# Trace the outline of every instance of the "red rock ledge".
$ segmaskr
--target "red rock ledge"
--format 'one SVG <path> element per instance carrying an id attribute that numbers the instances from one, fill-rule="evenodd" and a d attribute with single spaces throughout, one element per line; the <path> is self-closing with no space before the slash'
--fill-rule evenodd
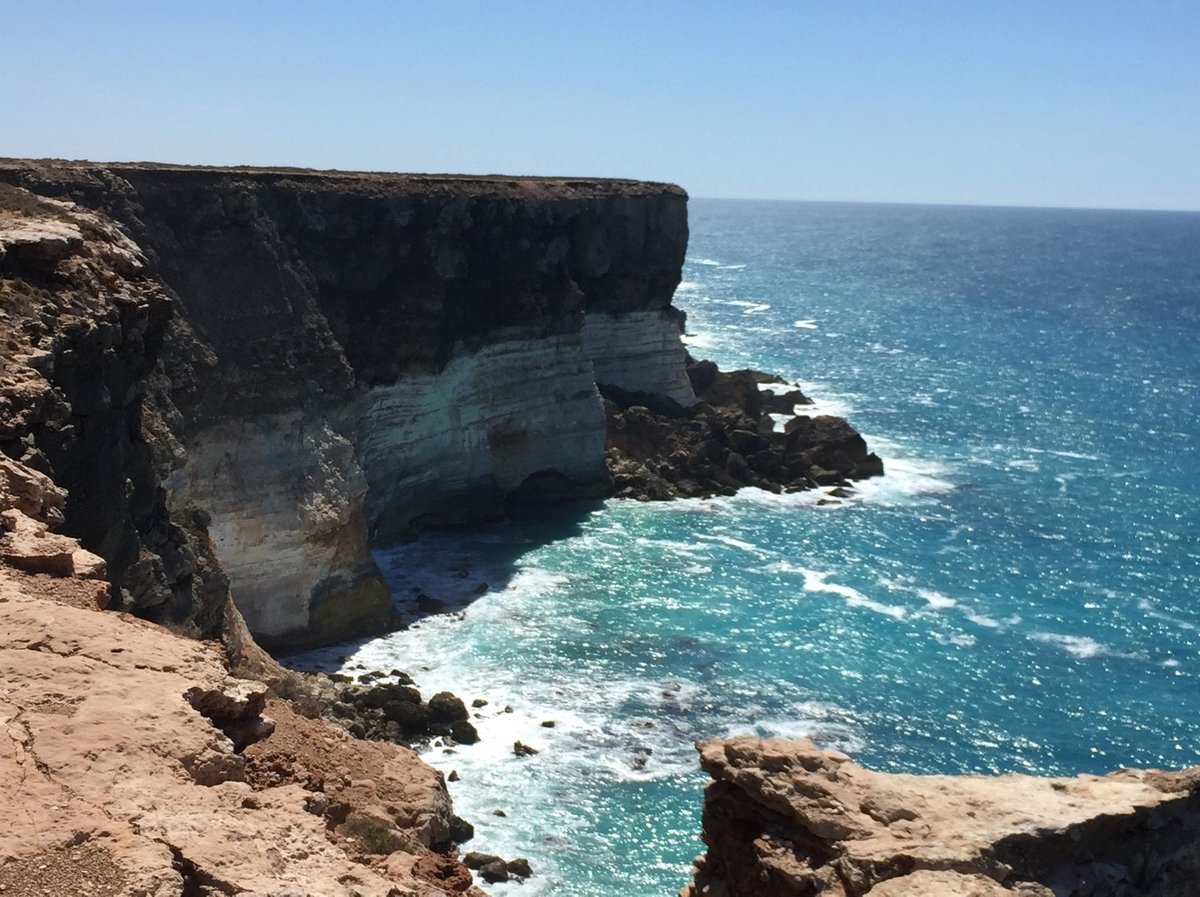
<path id="1" fill-rule="evenodd" d="M 92 897 L 187 897 L 304 894 L 356 897 L 443 897 L 448 894 L 481 895 L 450 844 L 454 818 L 443 777 L 404 746 L 357 741 L 332 724 L 300 715 L 290 703 L 267 698 L 267 684 L 230 675 L 223 645 L 186 638 L 122 612 L 99 612 L 110 597 L 101 562 L 70 538 L 48 532 L 44 521 L 63 500 L 51 483 L 8 459 L 0 470 L 0 797 L 0 892 L 5 897 L 88 895 Z"/>
<path id="2" fill-rule="evenodd" d="M 1178 772 L 1121 770 L 1105 776 L 1042 778 L 1015 774 L 999 776 L 921 776 L 879 773 L 864 769 L 840 753 L 820 750 L 809 741 L 743 737 L 700 744 L 702 766 L 714 779 L 706 789 L 703 822 L 708 853 L 697 859 L 695 881 L 682 890 L 681 897 L 983 897 L 1134 897 L 1184 897 L 1200 893 L 1200 767 Z"/>

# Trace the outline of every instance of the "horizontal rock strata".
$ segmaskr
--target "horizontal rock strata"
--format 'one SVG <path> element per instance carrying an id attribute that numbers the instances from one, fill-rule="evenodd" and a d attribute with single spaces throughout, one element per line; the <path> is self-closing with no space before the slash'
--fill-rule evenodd
<path id="1" fill-rule="evenodd" d="M 819 750 L 811 742 L 744 737 L 701 744 L 701 765 L 714 778 L 705 791 L 703 834 L 709 852 L 697 860 L 696 880 L 681 892 L 681 897 L 862 897 L 999 897 L 1012 894 L 1027 897 L 1176 897 L 1194 894 L 1200 869 L 1200 767 L 1176 773 L 1124 770 L 1105 776 L 1038 778 L 1025 775 L 983 776 L 919 776 L 878 773 L 861 768 L 839 753 Z"/>
<path id="2" fill-rule="evenodd" d="M 63 525 L 109 564 L 118 605 L 201 634 L 216 634 L 230 592 L 257 639 L 278 648 L 333 641 L 394 626 L 394 616 L 367 541 L 409 533 L 414 526 L 471 520 L 497 513 L 507 497 L 554 498 L 603 494 L 610 486 L 603 456 L 605 418 L 595 388 L 593 351 L 607 376 L 688 398 L 676 314 L 669 308 L 687 244 L 686 195 L 674 186 L 626 181 L 434 177 L 0 160 L 5 212 L 0 277 L 9 295 L 21 297 L 7 328 L 19 349 L 8 384 L 55 397 L 60 421 L 47 427 L 49 402 L 31 401 L 0 450 L 49 474 L 72 494 Z M 64 312 L 90 304 L 115 319 L 97 334 L 83 333 Z"/>
<path id="3" fill-rule="evenodd" d="M 685 368 L 686 351 L 680 338 L 683 324 L 681 313 L 672 308 L 668 309 L 612 314 L 599 311 L 590 312 L 585 319 L 582 334 L 584 353 L 593 366 L 595 381 L 603 387 L 614 387 L 627 392 L 651 394 L 685 406 L 693 404 L 696 398 Z"/>
<path id="4" fill-rule="evenodd" d="M 650 499 L 728 493 L 748 484 L 778 491 L 831 485 L 882 471 L 854 430 L 839 420 L 797 418 L 775 434 L 768 414 L 787 409 L 789 391 L 762 394 L 748 372 L 722 373 L 706 362 L 689 364 L 681 339 L 683 314 L 670 305 L 687 246 L 686 197 L 676 186 L 625 181 L 436 177 L 0 160 L 0 207 L 0 295 L 11 308 L 0 326 L 14 350 L 0 389 L 0 451 L 52 477 L 70 494 L 61 525 L 107 563 L 116 605 L 198 635 L 218 635 L 230 595 L 258 641 L 278 650 L 384 631 L 398 622 L 368 546 L 430 525 L 457 524 L 499 514 L 507 501 L 616 495 Z"/>

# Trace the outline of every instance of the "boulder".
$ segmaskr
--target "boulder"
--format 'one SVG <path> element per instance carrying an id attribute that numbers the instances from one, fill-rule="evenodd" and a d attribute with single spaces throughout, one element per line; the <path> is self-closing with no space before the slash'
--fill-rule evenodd
<path id="1" fill-rule="evenodd" d="M 45 524 L 28 516 L 17 508 L 11 508 L 0 513 L 0 560 L 27 573 L 44 574 L 60 577 L 72 577 L 75 572 L 75 556 L 79 553 L 83 564 L 89 572 L 94 572 L 93 558 L 103 567 L 103 561 L 88 552 L 83 552 L 76 540 L 68 537 L 49 533 Z"/>
<path id="2" fill-rule="evenodd" d="M 455 743 L 467 745 L 477 743 L 480 739 L 477 729 L 471 722 L 464 720 L 459 720 L 450 724 L 450 734 Z"/>
<path id="3" fill-rule="evenodd" d="M 470 717 L 462 699 L 449 692 L 439 692 L 430 698 L 428 705 L 428 715 L 431 722 L 444 723 L 452 723 L 466 720 Z"/>

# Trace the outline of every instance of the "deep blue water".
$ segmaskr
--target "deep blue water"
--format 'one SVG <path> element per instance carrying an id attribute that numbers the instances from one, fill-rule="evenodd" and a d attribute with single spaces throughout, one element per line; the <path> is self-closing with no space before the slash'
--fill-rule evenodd
<path id="1" fill-rule="evenodd" d="M 557 510 L 466 533 L 438 534 L 378 554 L 403 599 L 417 586 L 462 608 L 358 649 L 346 666 L 406 667 L 427 690 L 443 687 L 490 701 L 480 714 L 481 744 L 428 758 L 463 777 L 453 792 L 458 810 L 477 824 L 476 849 L 529 857 L 540 874 L 511 894 L 670 895 L 686 880 L 698 842 L 702 774 L 696 773 L 692 740 L 741 732 L 811 736 L 874 768 L 918 772 L 1098 772 L 1124 765 L 1175 767 L 1200 762 L 1200 492 L 1196 446 L 1200 436 L 1200 214 L 692 201 L 689 256 L 676 304 L 687 311 L 691 350 L 726 367 L 752 365 L 798 380 L 827 409 L 846 415 L 885 459 L 889 473 L 840 506 L 817 507 L 814 494 L 780 498 L 751 490 L 731 499 L 652 505 L 624 502 Z M 542 750 L 519 760 L 510 751 L 516 738 Z M 492 589 L 468 602 L 480 581 Z"/>

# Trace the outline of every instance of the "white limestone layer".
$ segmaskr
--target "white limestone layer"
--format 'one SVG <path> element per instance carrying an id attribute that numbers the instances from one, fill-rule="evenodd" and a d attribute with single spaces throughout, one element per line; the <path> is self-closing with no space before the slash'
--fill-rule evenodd
<path id="1" fill-rule="evenodd" d="M 386 534 L 422 517 L 443 522 L 478 517 L 535 473 L 553 473 L 582 486 L 604 482 L 605 418 L 593 381 L 592 368 L 576 332 L 547 337 L 498 339 L 476 351 L 456 356 L 438 373 L 406 373 L 396 384 L 370 389 L 360 430 L 359 451 L 368 482 L 367 511 L 371 524 Z"/>
<path id="2" fill-rule="evenodd" d="M 378 576 L 367 550 L 363 503 L 367 483 L 349 440 L 333 430 L 326 418 L 295 412 L 227 423 L 202 431 L 189 442 L 187 464 L 168 481 L 172 505 L 204 508 L 211 517 L 209 533 L 229 578 L 234 599 L 253 634 L 270 640 L 308 629 L 314 599 L 359 588 L 361 579 Z"/>
<path id="3" fill-rule="evenodd" d="M 590 311 L 586 316 L 582 331 L 584 350 L 593 363 L 596 383 L 610 384 L 625 390 L 649 393 L 670 398 L 685 406 L 695 404 L 696 398 L 687 375 L 680 325 L 677 319 L 666 311 L 640 311 L 616 315 Z"/>
<path id="4" fill-rule="evenodd" d="M 661 311 L 621 315 L 589 314 L 582 332 L 536 337 L 514 330 L 473 351 L 461 350 L 440 372 L 406 372 L 395 384 L 367 388 L 350 407 L 282 413 L 224 423 L 192 435 L 186 465 L 168 482 L 172 506 L 202 508 L 211 515 L 210 535 L 230 579 L 234 599 L 255 636 L 280 644 L 308 630 L 335 629 L 356 614 L 385 613 L 386 596 L 369 551 L 368 533 L 384 539 L 421 522 L 450 523 L 477 519 L 498 510 L 503 499 L 539 473 L 562 485 L 564 494 L 598 489 L 608 480 L 604 464 L 605 421 L 595 382 L 667 396 L 686 405 L 695 401 L 686 373 L 678 323 Z"/>

